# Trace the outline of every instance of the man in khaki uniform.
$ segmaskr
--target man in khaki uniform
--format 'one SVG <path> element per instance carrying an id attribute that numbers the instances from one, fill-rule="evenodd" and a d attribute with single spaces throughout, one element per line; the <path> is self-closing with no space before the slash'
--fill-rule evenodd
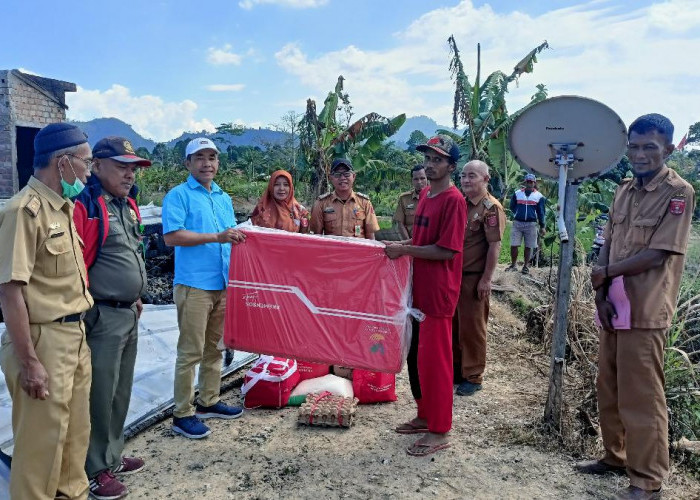
<path id="1" fill-rule="evenodd" d="M 413 190 L 400 194 L 395 214 L 394 213 L 393 220 L 397 225 L 403 239 L 408 239 L 412 237 L 412 233 L 416 208 L 421 190 L 426 187 L 428 183 L 424 165 L 418 164 L 412 168 L 412 178 Z"/>
<path id="2" fill-rule="evenodd" d="M 25 187 L 10 200 L 0 214 L 0 299 L 7 330 L 3 335 L 0 350 L 0 363 L 13 402 L 12 415 L 14 446 L 10 485 L 12 499 L 51 499 L 58 498 L 85 499 L 88 495 L 88 482 L 84 467 L 90 431 L 89 398 L 91 375 L 90 352 L 86 342 L 82 316 L 94 304 L 85 279 L 87 275 L 73 218 L 74 205 L 68 198 L 77 194 L 90 174 L 91 153 L 85 134 L 73 125 L 60 123 L 46 126 L 35 137 L 34 175 Z"/>
<path id="3" fill-rule="evenodd" d="M 331 182 L 335 188 L 333 192 L 319 196 L 312 207 L 310 226 L 312 233 L 341 236 L 374 239 L 374 233 L 378 231 L 379 227 L 372 204 L 368 197 L 361 193 L 356 193 L 353 189 L 355 174 L 350 160 L 344 159 L 335 159 L 331 168 Z"/>
<path id="4" fill-rule="evenodd" d="M 656 114 L 639 117 L 629 128 L 627 153 L 635 178 L 623 181 L 616 191 L 605 231 L 605 243 L 600 252 L 598 264 L 592 271 L 591 278 L 596 294 L 596 305 L 602 326 L 599 343 L 599 370 L 597 386 L 601 428 L 605 453 L 603 459 L 579 463 L 575 466 L 582 473 L 599 474 L 610 472 L 629 475 L 630 487 L 618 492 L 616 498 L 627 499 L 661 499 L 661 484 L 668 474 L 669 464 L 667 412 L 664 389 L 664 351 L 667 335 L 675 309 L 684 262 L 695 199 L 693 188 L 663 162 L 674 149 L 672 142 L 673 126 L 666 117 Z M 615 307 L 608 297 L 608 288 L 614 278 L 621 278 L 631 305 L 630 329 L 618 329 Z"/>
<path id="5" fill-rule="evenodd" d="M 481 389 L 486 361 L 486 350 L 487 328 L 491 282 L 498 261 L 506 220 L 503 208 L 497 199 L 490 195 L 487 190 L 490 177 L 488 164 L 474 159 L 465 165 L 460 176 L 462 191 L 466 196 L 468 217 L 464 240 L 461 291 L 452 325 L 453 343 L 453 358 L 458 395 L 470 395 Z"/>

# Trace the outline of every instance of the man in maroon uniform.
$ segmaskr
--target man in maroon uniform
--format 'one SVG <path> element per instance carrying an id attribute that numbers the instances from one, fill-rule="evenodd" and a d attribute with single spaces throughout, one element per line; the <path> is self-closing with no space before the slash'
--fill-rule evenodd
<path id="1" fill-rule="evenodd" d="M 414 257 L 413 276 L 413 304 L 426 315 L 420 326 L 417 353 L 417 367 L 421 395 L 416 397 L 417 417 L 395 429 L 400 433 L 427 433 L 407 448 L 407 453 L 414 456 L 424 456 L 450 446 L 447 434 L 452 426 L 453 381 L 451 324 L 459 295 L 462 275 L 462 253 L 467 214 L 466 203 L 460 191 L 451 184 L 450 178 L 459 158 L 459 148 L 449 136 L 438 135 L 430 140 L 416 149 L 424 153 L 425 170 L 431 186 L 421 192 L 415 217 L 412 239 L 399 242 L 387 242 L 386 253 L 391 259 L 406 255 Z"/>

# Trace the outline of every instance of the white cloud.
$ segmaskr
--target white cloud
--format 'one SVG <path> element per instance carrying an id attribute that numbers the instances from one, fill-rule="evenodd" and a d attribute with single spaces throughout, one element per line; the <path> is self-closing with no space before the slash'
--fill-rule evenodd
<path id="1" fill-rule="evenodd" d="M 242 0 L 237 4 L 242 8 L 246 10 L 251 10 L 254 6 L 267 4 L 299 9 L 314 8 L 328 4 L 328 0 Z"/>
<path id="2" fill-rule="evenodd" d="M 151 95 L 133 96 L 128 88 L 114 83 L 110 88 L 104 91 L 84 89 L 78 85 L 77 92 L 65 94 L 69 108 L 68 118 L 79 121 L 86 121 L 94 118 L 115 117 L 129 124 L 142 136 L 158 141 L 169 141 L 182 133 L 206 130 L 210 132 L 216 131 L 214 124 L 207 119 L 197 120 L 195 116 L 198 106 L 194 101 L 188 99 L 180 102 L 166 102 L 160 97 Z"/>
<path id="3" fill-rule="evenodd" d="M 217 65 L 240 65 L 242 60 L 242 55 L 232 52 L 232 47 L 229 43 L 220 48 L 210 47 L 207 52 L 207 60 L 210 64 Z"/>
<path id="4" fill-rule="evenodd" d="M 245 84 L 212 84 L 212 85 L 205 86 L 206 90 L 217 92 L 237 92 L 242 90 L 245 88 Z"/>
<path id="5" fill-rule="evenodd" d="M 409 116 L 425 114 L 444 124 L 451 121 L 453 87 L 448 70 L 450 56 L 446 40 L 452 33 L 456 38 L 467 74 L 473 83 L 476 70 L 476 44 L 481 43 L 481 80 L 495 69 L 510 73 L 515 64 L 533 48 L 547 38 L 552 48 L 540 54 L 533 74 L 522 75 L 518 85 L 511 84 L 508 100 L 509 110 L 518 109 L 528 102 L 538 83 L 545 83 L 551 95 L 577 94 L 600 100 L 618 112 L 626 123 L 643 113 L 656 112 L 667 114 L 676 124 L 679 131 L 700 118 L 700 66 L 692 62 L 692 54 L 700 52 L 700 11 L 697 0 L 671 0 L 631 10 L 609 0 L 596 0 L 534 16 L 517 11 L 498 13 L 488 5 L 477 7 L 470 0 L 464 0 L 454 6 L 435 9 L 421 16 L 395 35 L 395 46 L 384 50 L 371 50 L 352 45 L 310 57 L 298 43 L 288 43 L 275 54 L 278 64 L 308 88 L 310 94 L 325 96 L 334 87 L 338 74 L 346 78 L 345 88 L 358 115 L 373 111 L 388 115 L 406 112 Z"/>

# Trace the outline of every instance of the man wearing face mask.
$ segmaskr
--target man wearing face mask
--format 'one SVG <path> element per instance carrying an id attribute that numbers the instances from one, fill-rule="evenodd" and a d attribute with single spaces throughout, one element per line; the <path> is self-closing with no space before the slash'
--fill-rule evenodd
<path id="1" fill-rule="evenodd" d="M 537 227 L 539 223 L 539 234 L 544 237 L 545 231 L 545 205 L 546 199 L 536 188 L 536 177 L 532 174 L 527 174 L 524 179 L 525 186 L 514 193 L 510 202 L 510 209 L 514 216 L 514 220 L 511 231 L 511 263 L 505 271 L 515 271 L 519 248 L 523 240 L 525 245 L 524 252 L 524 264 L 521 272 L 529 275 L 529 264 L 533 252 L 538 246 L 537 238 L 538 234 Z"/>
<path id="2" fill-rule="evenodd" d="M 93 373 L 90 399 L 91 433 L 86 464 L 91 496 L 96 499 L 116 499 L 126 495 L 129 490 L 114 476 L 135 473 L 145 466 L 141 458 L 121 456 L 124 446 L 123 428 L 129 407 L 138 342 L 138 320 L 143 308 L 140 298 L 146 287 L 146 271 L 141 241 L 140 216 L 136 200 L 135 172 L 138 168 L 151 166 L 151 162 L 136 155 L 130 142 L 122 137 L 106 137 L 95 144 L 92 152 L 93 160 L 92 173 L 87 186 L 75 200 L 76 206 L 74 216 L 75 225 L 84 243 L 84 257 L 88 271 L 90 288 L 95 304 L 85 315 L 86 338 L 91 351 Z"/>
<path id="3" fill-rule="evenodd" d="M 602 475 L 607 473 L 628 474 L 631 486 L 617 492 L 616 499 L 661 499 L 661 486 L 669 471 L 668 425 L 664 381 L 664 352 L 668 331 L 675 311 L 696 196 L 693 187 L 663 163 L 673 151 L 673 126 L 669 119 L 659 114 L 648 114 L 637 119 L 629 127 L 627 156 L 633 168 L 634 178 L 623 180 L 615 192 L 604 234 L 605 243 L 590 275 L 601 325 L 599 344 L 597 391 L 601 431 L 605 452 L 602 459 L 578 463 L 575 468 L 582 473 Z M 617 312 L 607 293 L 613 280 L 621 280 L 630 304 L 629 325 L 616 324 Z"/>
<path id="4" fill-rule="evenodd" d="M 89 401 L 91 378 L 90 352 L 85 339 L 83 315 L 93 304 L 87 282 L 87 275 L 73 218 L 74 204 L 68 199 L 80 193 L 90 174 L 91 151 L 84 133 L 74 125 L 59 123 L 46 126 L 37 133 L 34 142 L 34 173 L 27 185 L 9 201 L 0 213 L 0 301 L 6 325 L 0 349 L 0 362 L 12 401 L 14 446 L 10 485 L 11 498 L 21 499 L 88 498 L 88 482 L 84 467 L 90 432 Z"/>

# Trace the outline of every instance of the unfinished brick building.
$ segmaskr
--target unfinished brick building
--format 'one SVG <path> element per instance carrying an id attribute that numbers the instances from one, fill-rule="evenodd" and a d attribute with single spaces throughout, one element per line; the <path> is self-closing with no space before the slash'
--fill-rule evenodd
<path id="1" fill-rule="evenodd" d="M 50 123 L 65 121 L 66 115 L 65 92 L 76 92 L 76 84 L 23 73 L 16 70 L 0 70 L 0 198 L 9 198 L 26 184 L 33 171 L 32 165 L 34 153 L 33 141 L 38 130 Z"/>

